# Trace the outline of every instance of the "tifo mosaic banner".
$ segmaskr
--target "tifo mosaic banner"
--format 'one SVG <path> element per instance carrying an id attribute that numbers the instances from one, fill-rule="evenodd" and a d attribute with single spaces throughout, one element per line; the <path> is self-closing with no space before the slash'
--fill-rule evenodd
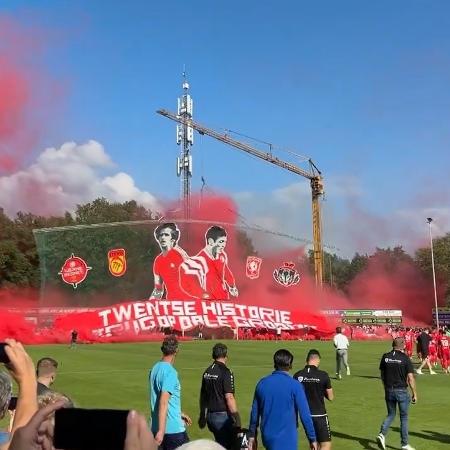
<path id="1" fill-rule="evenodd" d="M 65 320 L 58 318 L 58 325 L 63 327 L 87 325 L 94 335 L 101 337 L 116 336 L 122 333 L 145 333 L 152 329 L 169 328 L 184 331 L 200 326 L 211 328 L 259 328 L 293 330 L 306 326 L 325 329 L 327 325 L 314 302 L 314 285 L 308 274 L 309 261 L 302 245 L 286 235 L 224 223 L 199 221 L 147 221 L 141 222 L 88 225 L 39 230 L 35 232 L 41 264 L 41 307 L 55 306 L 55 302 L 65 307 L 95 308 L 80 315 L 70 313 Z"/>

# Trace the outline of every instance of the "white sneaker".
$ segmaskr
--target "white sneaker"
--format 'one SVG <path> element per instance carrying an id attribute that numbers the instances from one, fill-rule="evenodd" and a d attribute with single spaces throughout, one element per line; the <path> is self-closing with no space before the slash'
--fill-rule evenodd
<path id="1" fill-rule="evenodd" d="M 432 370 L 431 369 L 430 374 L 433 375 L 437 374 L 437 372 L 436 372 Z"/>
<path id="2" fill-rule="evenodd" d="M 351 368 L 347 367 L 347 375 L 350 375 L 350 369 Z"/>
<path id="3" fill-rule="evenodd" d="M 414 448 L 408 444 L 406 445 L 401 447 L 402 450 L 415 450 L 415 448 Z"/>
<path id="4" fill-rule="evenodd" d="M 378 447 L 383 450 L 387 449 L 386 448 L 385 440 L 385 436 L 381 433 L 379 433 L 376 439 Z"/>
<path id="5" fill-rule="evenodd" d="M 423 373 L 421 369 L 416 369 L 416 373 L 422 375 Z"/>

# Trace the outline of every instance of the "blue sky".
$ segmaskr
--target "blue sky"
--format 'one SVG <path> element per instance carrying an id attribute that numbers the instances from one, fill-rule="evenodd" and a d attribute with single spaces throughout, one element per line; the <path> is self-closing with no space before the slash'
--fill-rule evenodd
<path id="1" fill-rule="evenodd" d="M 52 34 L 45 53 L 46 70 L 67 88 L 58 119 L 46 129 L 34 152 L 37 156 L 45 147 L 58 147 L 68 140 L 83 143 L 91 139 L 98 140 L 117 167 L 131 176 L 139 188 L 161 198 L 175 198 L 179 192 L 179 181 L 175 175 L 175 159 L 179 150 L 175 142 L 175 124 L 155 114 L 157 108 L 176 109 L 176 100 L 181 91 L 181 71 L 186 63 L 197 121 L 217 129 L 229 128 L 312 157 L 326 178 L 328 195 L 325 230 L 331 240 L 349 251 L 365 246 L 363 232 L 358 244 L 342 236 L 361 215 L 373 217 L 385 224 L 402 216 L 402 224 L 393 233 L 375 234 L 368 247 L 377 240 L 386 245 L 403 243 L 404 229 L 412 221 L 411 234 L 417 239 L 426 213 L 437 216 L 441 233 L 450 229 L 450 176 L 450 3 L 446 1 L 283 1 L 181 1 L 19 0 L 1 3 L 0 10 L 26 25 L 38 25 Z M 280 227 L 287 222 L 287 231 L 310 238 L 308 182 L 207 138 L 195 135 L 193 188 L 199 188 L 202 175 L 210 188 L 237 196 L 242 212 L 268 226 Z M 299 208 L 290 200 L 299 197 Z M 374 225 L 368 218 L 363 227 Z M 272 220 L 268 208 L 278 220 Z"/>

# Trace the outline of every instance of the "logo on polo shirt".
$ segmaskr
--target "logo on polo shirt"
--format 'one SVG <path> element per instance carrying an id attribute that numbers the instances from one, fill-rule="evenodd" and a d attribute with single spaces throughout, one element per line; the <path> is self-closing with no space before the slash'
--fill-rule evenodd
<path id="1" fill-rule="evenodd" d="M 403 360 L 395 359 L 394 359 L 386 357 L 385 360 L 386 363 L 400 363 L 401 365 L 402 361 Z"/>
<path id="2" fill-rule="evenodd" d="M 321 380 L 319 378 L 309 377 L 303 377 L 301 376 L 297 379 L 301 382 L 309 383 L 311 382 L 316 383 L 320 383 Z"/>

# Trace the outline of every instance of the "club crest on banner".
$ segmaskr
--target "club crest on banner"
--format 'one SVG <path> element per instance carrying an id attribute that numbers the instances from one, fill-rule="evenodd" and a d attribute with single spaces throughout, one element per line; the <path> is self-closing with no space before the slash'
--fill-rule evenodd
<path id="1" fill-rule="evenodd" d="M 64 282 L 72 285 L 75 290 L 80 283 L 82 283 L 86 279 L 88 272 L 93 267 L 89 267 L 85 261 L 81 258 L 76 256 L 72 252 L 72 254 L 64 263 L 61 269 L 58 273 L 61 277 Z"/>
<path id="2" fill-rule="evenodd" d="M 127 268 L 126 259 L 126 251 L 122 247 L 118 249 L 113 249 L 108 251 L 108 264 L 109 270 L 112 275 L 116 277 L 120 277 L 125 274 Z"/>
<path id="3" fill-rule="evenodd" d="M 282 266 L 274 270 L 273 275 L 276 282 L 285 287 L 289 287 L 298 284 L 300 280 L 300 276 L 299 272 L 295 269 L 295 264 L 291 262 L 284 262 Z"/>
<path id="4" fill-rule="evenodd" d="M 251 279 L 255 279 L 259 278 L 261 265 L 262 263 L 262 259 L 258 257 L 254 256 L 249 256 L 247 257 L 246 266 L 246 276 Z"/>

